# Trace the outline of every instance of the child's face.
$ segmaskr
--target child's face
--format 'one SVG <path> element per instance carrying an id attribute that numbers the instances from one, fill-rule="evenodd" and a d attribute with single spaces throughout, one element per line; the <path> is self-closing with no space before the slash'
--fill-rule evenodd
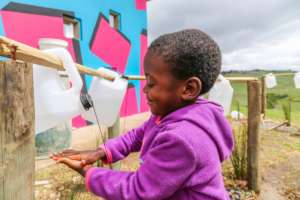
<path id="1" fill-rule="evenodd" d="M 146 94 L 148 104 L 152 113 L 159 116 L 164 116 L 177 109 L 183 106 L 181 95 L 181 93 L 184 82 L 177 79 L 172 75 L 170 70 L 171 66 L 165 62 L 161 57 L 152 55 L 150 54 L 146 54 L 144 62 L 144 68 L 146 79 L 146 84 L 142 91 Z"/>

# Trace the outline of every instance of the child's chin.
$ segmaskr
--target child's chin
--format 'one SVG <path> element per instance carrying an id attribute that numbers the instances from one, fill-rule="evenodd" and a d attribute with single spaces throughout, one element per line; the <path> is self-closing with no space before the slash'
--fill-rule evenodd
<path id="1" fill-rule="evenodd" d="M 158 111 L 150 107 L 150 112 L 154 115 L 159 115 L 159 113 L 157 112 Z"/>

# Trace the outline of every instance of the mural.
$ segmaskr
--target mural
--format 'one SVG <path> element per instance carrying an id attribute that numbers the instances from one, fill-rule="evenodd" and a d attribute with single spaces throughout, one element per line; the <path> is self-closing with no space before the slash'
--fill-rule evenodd
<path id="1" fill-rule="evenodd" d="M 143 60 L 147 47 L 147 23 L 146 0 L 91 0 L 87 1 L 83 0 L 77 0 L 75 3 L 68 0 L 61 0 L 57 1 L 51 0 L 17 0 L 13 1 L 5 0 L 1 0 L 0 5 L 0 34 L 37 48 L 39 38 L 43 38 L 48 37 L 66 40 L 68 43 L 68 49 L 76 62 L 96 69 L 100 67 L 105 67 L 110 68 L 124 74 L 143 74 Z M 143 81 L 130 81 L 128 88 L 121 110 L 121 116 L 126 116 L 149 110 L 142 92 Z M 88 123 L 79 116 L 73 119 L 73 127 L 83 127 Z M 81 75 L 85 81 L 85 91 L 89 88 L 92 77 Z"/>

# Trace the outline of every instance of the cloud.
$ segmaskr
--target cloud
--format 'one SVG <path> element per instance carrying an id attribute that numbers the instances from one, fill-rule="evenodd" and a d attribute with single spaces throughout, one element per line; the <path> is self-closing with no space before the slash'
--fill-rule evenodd
<path id="1" fill-rule="evenodd" d="M 148 3 L 149 40 L 151 41 L 158 36 L 165 33 L 176 31 L 186 28 L 197 28 L 202 30 L 212 36 L 219 44 L 223 53 L 223 69 L 238 69 L 242 68 L 247 69 L 261 68 L 268 69 L 295 69 L 300 70 L 299 50 L 300 42 L 300 0 L 243 0 L 245 1 L 229 0 L 224 1 L 216 0 L 153 0 Z"/>

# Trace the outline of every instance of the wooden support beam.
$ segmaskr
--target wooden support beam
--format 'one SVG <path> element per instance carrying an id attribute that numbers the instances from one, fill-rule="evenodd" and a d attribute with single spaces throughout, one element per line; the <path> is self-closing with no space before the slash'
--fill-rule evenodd
<path id="1" fill-rule="evenodd" d="M 7 62 L 0 62 L 0 144 L 0 200 L 29 200 L 34 199 L 35 146 L 34 141 L 35 137 L 34 130 L 34 107 L 33 86 L 32 67 L 30 64 L 22 63 L 18 63 L 14 61 Z"/>
<path id="2" fill-rule="evenodd" d="M 295 74 L 296 73 L 289 72 L 291 73 L 274 73 L 274 76 L 278 77 L 283 76 L 291 76 Z"/>
<path id="3" fill-rule="evenodd" d="M 18 60 L 30 63 L 37 64 L 45 66 L 59 70 L 64 70 L 63 64 L 61 60 L 56 56 L 48 54 L 40 50 L 24 44 L 7 38 L 2 36 L 0 36 L 0 56 L 2 56 L 10 58 L 14 60 Z M 76 66 L 81 73 L 94 76 L 100 77 L 108 80 L 113 81 L 115 77 L 93 69 L 76 63 Z"/>
<path id="4" fill-rule="evenodd" d="M 118 136 L 119 136 L 120 132 L 120 118 L 118 117 L 116 121 L 112 127 L 108 127 L 108 139 L 114 138 Z M 111 166 L 113 169 L 120 170 L 121 165 L 120 161 L 117 162 L 112 164 L 112 166 Z"/>
<path id="5" fill-rule="evenodd" d="M 247 134 L 248 138 L 247 143 L 247 172 L 248 184 L 249 188 L 259 193 L 260 187 L 260 182 L 259 159 L 259 145 L 260 141 L 259 136 L 259 132 L 261 116 L 261 85 L 259 81 L 250 81 L 247 83 L 248 91 L 248 127 Z"/>
<path id="6" fill-rule="evenodd" d="M 243 82 L 247 83 L 249 81 L 255 81 L 260 80 L 256 77 L 225 77 L 227 80 L 235 82 Z M 129 75 L 124 75 L 124 79 L 125 78 L 129 80 L 146 80 L 145 76 Z"/>
<path id="7" fill-rule="evenodd" d="M 261 79 L 261 112 L 263 119 L 264 119 L 266 115 L 267 99 L 267 93 L 265 81 L 265 76 L 262 76 Z"/>
<path id="8" fill-rule="evenodd" d="M 228 80 L 234 82 L 242 82 L 247 83 L 249 81 L 255 81 L 260 80 L 256 77 L 224 77 Z"/>
<path id="9" fill-rule="evenodd" d="M 124 75 L 123 77 L 129 80 L 146 80 L 146 77 L 144 76 L 130 75 Z"/>
<path id="10" fill-rule="evenodd" d="M 62 62 L 57 56 L 51 55 L 44 52 L 40 50 L 19 42 L 10 39 L 2 36 L 0 36 L 0 56 L 8 57 L 14 60 L 18 60 L 30 63 L 42 65 L 60 70 L 64 70 Z M 79 71 L 84 74 L 100 77 L 108 80 L 113 81 L 115 77 L 82 65 L 75 63 Z M 230 81 L 245 82 L 258 79 L 254 77 L 225 77 Z M 146 80 L 145 76 L 129 75 L 124 75 L 123 77 L 129 80 Z"/>

